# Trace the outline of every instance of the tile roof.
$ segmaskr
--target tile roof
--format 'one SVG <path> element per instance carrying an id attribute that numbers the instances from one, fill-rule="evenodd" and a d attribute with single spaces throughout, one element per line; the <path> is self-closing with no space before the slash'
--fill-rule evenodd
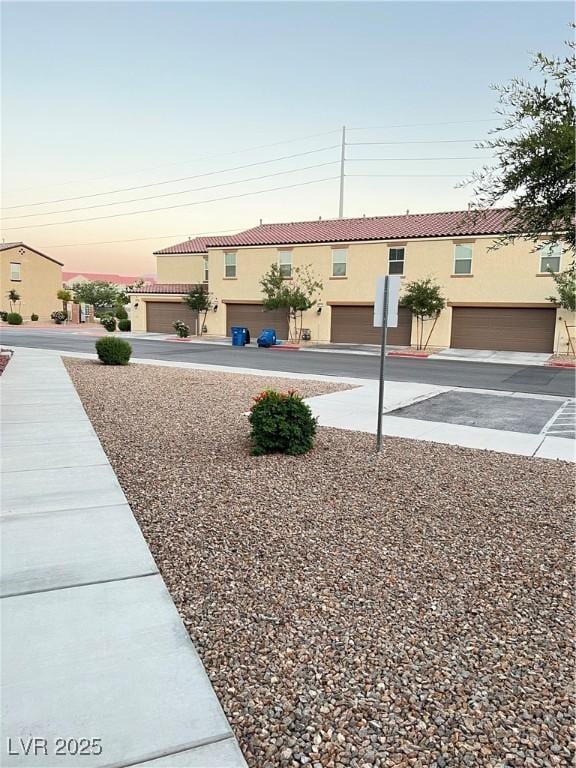
<path id="1" fill-rule="evenodd" d="M 173 254 L 187 253 L 192 254 L 203 254 L 207 252 L 206 249 L 209 238 L 205 237 L 196 237 L 198 238 L 189 239 L 182 243 L 159 250 L 154 252 L 154 255 Z"/>
<path id="2" fill-rule="evenodd" d="M 139 276 L 130 276 L 111 273 L 97 273 L 81 271 L 63 271 L 62 276 L 64 282 L 72 282 L 78 278 L 85 278 L 91 281 L 101 281 L 113 283 L 117 285 L 130 285 L 141 279 L 145 279 L 145 282 L 154 282 L 149 278 L 143 278 Z"/>
<path id="3" fill-rule="evenodd" d="M 159 294 L 184 295 L 188 293 L 198 285 L 196 284 L 181 284 L 183 283 L 167 284 L 158 283 L 151 285 L 145 285 L 127 292 L 140 295 L 147 294 Z"/>
<path id="4" fill-rule="evenodd" d="M 286 223 L 264 224 L 225 238 L 211 237 L 208 242 L 211 247 L 221 247 L 261 245 L 283 245 L 303 243 L 338 242 L 424 238 L 499 234 L 514 231 L 510 209 L 490 209 L 482 212 L 470 211 L 460 211 L 420 214 L 414 214 Z"/>

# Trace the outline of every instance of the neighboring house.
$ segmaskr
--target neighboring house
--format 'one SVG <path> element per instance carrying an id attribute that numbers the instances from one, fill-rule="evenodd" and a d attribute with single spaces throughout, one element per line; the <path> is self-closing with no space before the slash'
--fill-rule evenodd
<path id="1" fill-rule="evenodd" d="M 31 247 L 22 242 L 0 243 L 0 282 L 1 290 L 0 307 L 5 311 L 11 310 L 7 294 L 12 288 L 22 297 L 14 309 L 26 320 L 30 320 L 31 314 L 38 314 L 40 321 L 49 320 L 52 312 L 61 308 L 61 303 L 57 298 L 57 292 L 62 286 L 62 263 Z"/>
<path id="2" fill-rule="evenodd" d="M 114 273 L 102 273 L 82 272 L 64 271 L 62 274 L 63 285 L 68 288 L 77 283 L 101 281 L 111 283 L 123 289 L 133 285 L 142 280 L 145 286 L 155 282 L 155 278 L 148 276 L 134 276 L 122 275 Z"/>
<path id="3" fill-rule="evenodd" d="M 136 310 L 132 313 L 133 329 L 171 332 L 169 320 L 182 312 L 182 298 L 192 284 L 205 283 L 220 306 L 206 319 L 209 334 L 228 335 L 232 325 L 247 325 L 254 336 L 264 327 L 276 327 L 281 338 L 288 336 L 284 313 L 263 313 L 260 279 L 274 261 L 279 263 L 288 280 L 296 266 L 310 265 L 323 284 L 320 304 L 304 315 L 303 327 L 309 328 L 313 340 L 346 343 L 378 343 L 380 330 L 373 328 L 373 305 L 377 277 L 385 273 L 401 275 L 402 284 L 430 276 L 439 283 L 448 302 L 437 323 L 430 343 L 434 346 L 552 353 L 564 343 L 564 313 L 546 300 L 556 288 L 547 268 L 557 271 L 567 268 L 570 258 L 560 245 L 543 245 L 539 248 L 522 239 L 493 251 L 494 237 L 507 233 L 508 210 L 493 209 L 473 218 L 468 211 L 272 224 L 264 224 L 232 236 L 199 238 L 157 251 L 158 282 L 152 295 L 140 291 L 132 299 Z M 400 308 L 398 327 L 389 331 L 389 344 L 408 345 L 415 339 L 415 324 L 408 310 Z"/>

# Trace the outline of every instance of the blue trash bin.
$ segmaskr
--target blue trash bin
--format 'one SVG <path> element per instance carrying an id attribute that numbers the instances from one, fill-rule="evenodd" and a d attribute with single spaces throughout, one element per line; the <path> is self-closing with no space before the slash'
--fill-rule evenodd
<path id="1" fill-rule="evenodd" d="M 257 341 L 258 347 L 269 347 L 273 346 L 277 344 L 277 338 L 276 333 L 274 329 L 263 329 Z"/>
<path id="2" fill-rule="evenodd" d="M 245 333 L 246 329 L 242 327 L 231 327 L 232 341 L 232 346 L 245 346 L 246 342 L 246 335 Z"/>

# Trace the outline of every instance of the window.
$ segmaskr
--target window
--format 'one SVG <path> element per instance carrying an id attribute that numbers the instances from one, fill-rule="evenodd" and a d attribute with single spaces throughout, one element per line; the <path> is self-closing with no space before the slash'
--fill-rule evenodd
<path id="1" fill-rule="evenodd" d="M 347 273 L 347 248 L 338 248 L 336 249 L 332 249 L 332 277 L 346 277 Z"/>
<path id="2" fill-rule="evenodd" d="M 236 278 L 236 252 L 225 252 L 225 278 Z"/>
<path id="3" fill-rule="evenodd" d="M 559 273 L 560 269 L 562 250 L 561 245 L 557 243 L 544 244 L 540 249 L 540 272 L 543 273 L 550 271 Z"/>
<path id="4" fill-rule="evenodd" d="M 404 272 L 404 265 L 405 251 L 404 247 L 389 248 L 389 275 L 402 275 Z"/>
<path id="5" fill-rule="evenodd" d="M 455 246 L 454 274 L 472 274 L 472 246 L 467 244 L 459 244 Z"/>
<path id="6" fill-rule="evenodd" d="M 278 262 L 281 276 L 284 278 L 292 278 L 292 250 L 284 250 L 278 252 Z"/>
<path id="7" fill-rule="evenodd" d="M 10 277 L 11 281 L 21 281 L 21 263 L 10 262 Z"/>
<path id="8" fill-rule="evenodd" d="M 203 279 L 204 283 L 209 281 L 209 276 L 208 259 L 206 256 L 203 261 Z"/>

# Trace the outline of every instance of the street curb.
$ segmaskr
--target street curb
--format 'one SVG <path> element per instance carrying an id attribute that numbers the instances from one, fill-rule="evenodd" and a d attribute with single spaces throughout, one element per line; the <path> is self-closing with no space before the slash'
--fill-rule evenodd
<path id="1" fill-rule="evenodd" d="M 573 369 L 576 368 L 576 362 L 550 361 L 546 363 L 546 367 L 569 368 Z"/>
<path id="2" fill-rule="evenodd" d="M 416 358 L 425 359 L 429 357 L 431 353 L 420 351 L 415 351 L 411 352 L 405 351 L 392 351 L 387 353 L 386 357 L 395 357 Z"/>

